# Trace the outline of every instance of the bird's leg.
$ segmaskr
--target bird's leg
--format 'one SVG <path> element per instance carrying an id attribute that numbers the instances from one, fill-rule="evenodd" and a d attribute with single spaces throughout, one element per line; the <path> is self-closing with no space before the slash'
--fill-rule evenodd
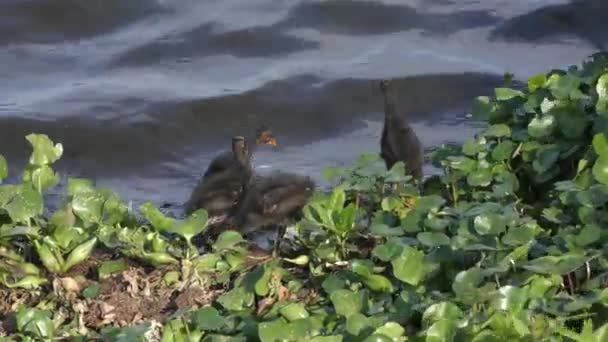
<path id="1" fill-rule="evenodd" d="M 273 251 L 272 256 L 276 258 L 279 254 L 280 250 L 280 244 L 286 230 L 286 227 L 280 224 L 277 228 L 276 232 L 277 232 L 274 243 L 273 247 Z"/>

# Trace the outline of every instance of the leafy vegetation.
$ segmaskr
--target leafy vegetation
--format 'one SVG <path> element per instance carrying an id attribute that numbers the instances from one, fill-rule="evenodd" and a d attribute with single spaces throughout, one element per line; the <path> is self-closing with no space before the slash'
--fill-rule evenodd
<path id="1" fill-rule="evenodd" d="M 44 193 L 58 184 L 59 175 L 51 168 L 64 149 L 44 135 L 32 134 L 26 137 L 34 150 L 19 184 L 0 184 L 0 334 L 25 341 L 36 340 L 100 338 L 115 341 L 421 341 L 608 341 L 608 243 L 608 54 L 596 54 L 580 66 L 533 76 L 525 89 L 510 89 L 508 78 L 492 97 L 478 97 L 473 104 L 473 116 L 488 121 L 488 127 L 461 146 L 445 146 L 432 154 L 433 164 L 442 170 L 441 175 L 430 177 L 420 188 L 414 185 L 401 163 L 386 171 L 378 155 L 364 154 L 351 169 L 329 169 L 325 174 L 336 186 L 328 193 L 317 193 L 306 207 L 289 250 L 276 258 L 254 252 L 237 231 L 225 231 L 209 246 L 196 246 L 195 237 L 206 233 L 208 215 L 203 209 L 182 220 L 170 219 L 150 203 L 142 204 L 137 217 L 111 190 L 99 188 L 84 179 L 70 179 L 62 208 L 52 214 L 44 213 Z M 8 177 L 6 161 L 0 155 L 0 181 Z"/>

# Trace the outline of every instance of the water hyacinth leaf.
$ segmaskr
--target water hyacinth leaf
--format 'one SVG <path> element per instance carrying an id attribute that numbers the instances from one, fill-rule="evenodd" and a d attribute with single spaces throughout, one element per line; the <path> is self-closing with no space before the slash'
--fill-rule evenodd
<path id="1" fill-rule="evenodd" d="M 604 134 L 599 133 L 599 134 L 594 135 L 592 142 L 593 147 L 596 153 L 600 156 L 608 156 L 608 140 Z"/>
<path id="2" fill-rule="evenodd" d="M 484 144 L 479 143 L 476 139 L 470 139 L 465 142 L 462 147 L 462 152 L 466 155 L 471 157 L 476 155 L 484 150 L 485 148 Z"/>
<path id="3" fill-rule="evenodd" d="M 43 213 L 43 199 L 40 193 L 34 189 L 30 183 L 24 183 L 13 188 L 15 189 L 14 195 L 10 201 L 3 207 L 8 213 L 12 221 L 27 223 L 30 219 Z"/>
<path id="4" fill-rule="evenodd" d="M 374 331 L 374 334 L 379 334 L 387 336 L 394 340 L 397 340 L 405 335 L 405 330 L 402 326 L 395 322 L 387 322 L 382 326 L 378 328 Z"/>
<path id="5" fill-rule="evenodd" d="M 592 168 L 592 172 L 595 179 L 602 184 L 607 185 L 608 185 L 608 155 L 601 155 L 596 161 Z"/>
<path id="6" fill-rule="evenodd" d="M 599 113 L 608 113 L 608 72 L 599 77 L 596 85 L 596 89 L 598 96 L 598 100 L 596 104 L 596 111 Z"/>
<path id="7" fill-rule="evenodd" d="M 508 125 L 504 124 L 496 124 L 491 126 L 484 132 L 484 136 L 489 137 L 494 137 L 498 138 L 505 137 L 509 137 L 511 134 L 511 129 Z"/>
<path id="8" fill-rule="evenodd" d="M 382 236 L 387 237 L 396 236 L 400 236 L 404 235 L 404 230 L 400 227 L 389 227 L 388 225 L 384 224 L 373 224 L 370 228 L 370 233 L 374 235 Z"/>
<path id="9" fill-rule="evenodd" d="M 8 166 L 6 160 L 3 155 L 0 155 L 0 183 L 1 185 L 2 181 L 8 177 Z"/>
<path id="10" fill-rule="evenodd" d="M 245 242 L 241 234 L 237 232 L 232 230 L 228 230 L 221 233 L 213 245 L 213 249 L 217 251 L 233 249 L 238 246 Z"/>
<path id="11" fill-rule="evenodd" d="M 381 334 L 372 334 L 363 340 L 363 342 L 392 342 L 395 341 L 391 338 L 385 335 Z"/>
<path id="12" fill-rule="evenodd" d="M 343 336 L 339 335 L 334 335 L 336 336 L 316 336 L 310 339 L 311 342 L 342 342 L 343 340 Z"/>
<path id="13" fill-rule="evenodd" d="M 533 118 L 528 125 L 528 133 L 531 137 L 538 138 L 549 136 L 552 134 L 555 126 L 555 119 L 553 115 L 546 114 L 542 116 Z"/>
<path id="14" fill-rule="evenodd" d="M 157 231 L 164 232 L 171 232 L 175 224 L 175 220 L 171 218 L 166 217 L 163 213 L 150 202 L 146 202 L 140 207 L 140 211 L 142 215 Z"/>
<path id="15" fill-rule="evenodd" d="M 81 218 L 84 222 L 91 223 L 100 223 L 102 216 L 102 210 L 105 199 L 101 193 L 95 191 L 93 192 L 83 192 L 76 194 L 72 200 L 72 208 L 75 214 Z"/>
<path id="16" fill-rule="evenodd" d="M 343 278 L 333 273 L 328 275 L 322 283 L 321 285 L 325 292 L 329 294 L 333 293 L 335 291 L 342 289 L 346 286 L 346 282 Z"/>
<path id="17" fill-rule="evenodd" d="M 24 171 L 24 175 L 23 179 L 27 181 L 31 181 L 35 188 L 40 192 L 45 191 L 55 186 L 59 183 L 59 174 L 55 172 L 49 167 L 46 165 L 38 167 L 29 168 Z"/>
<path id="18" fill-rule="evenodd" d="M 554 114 L 558 127 L 565 137 L 572 139 L 579 138 L 583 135 L 587 127 L 589 122 L 587 117 L 585 113 L 580 110 L 576 107 L 572 106 L 568 106 L 557 109 L 552 111 Z"/>
<path id="19" fill-rule="evenodd" d="M 63 266 L 63 272 L 66 272 L 74 266 L 86 260 L 90 255 L 97 242 L 97 237 L 93 237 L 74 248 L 70 253 L 65 261 L 65 263 Z"/>
<path id="20" fill-rule="evenodd" d="M 294 330 L 292 325 L 285 322 L 281 320 L 275 320 L 275 321 L 259 323 L 258 327 L 258 331 L 259 337 L 261 342 L 289 341 L 297 341 L 299 337 L 301 338 L 305 336 L 297 336 Z"/>
<path id="21" fill-rule="evenodd" d="M 115 260 L 104 261 L 101 265 L 98 270 L 98 275 L 101 280 L 109 278 L 114 275 L 122 272 L 127 269 L 127 265 L 124 259 L 119 259 Z"/>
<path id="22" fill-rule="evenodd" d="M 96 283 L 89 286 L 82 291 L 82 294 L 84 298 L 89 299 L 93 299 L 99 296 L 101 289 L 99 284 Z"/>
<path id="23" fill-rule="evenodd" d="M 26 139 L 32 147 L 33 151 L 30 157 L 29 162 L 30 164 L 40 166 L 51 164 L 58 160 L 62 156 L 63 152 L 63 147 L 61 143 L 53 144 L 53 143 L 46 134 L 30 134 L 26 136 Z"/>
<path id="24" fill-rule="evenodd" d="M 91 181 L 86 179 L 74 178 L 68 178 L 67 191 L 70 196 L 74 196 L 78 194 L 90 192 L 94 192 L 96 191 L 95 187 Z"/>
<path id="25" fill-rule="evenodd" d="M 576 237 L 576 244 L 581 247 L 584 247 L 588 245 L 592 244 L 600 239 L 602 235 L 602 229 L 596 224 L 590 224 L 584 226 L 580 231 L 580 232 Z"/>
<path id="26" fill-rule="evenodd" d="M 389 261 L 401 253 L 403 249 L 403 244 L 393 239 L 389 239 L 385 244 L 379 245 L 374 248 L 372 252 L 373 256 L 385 262 Z"/>
<path id="27" fill-rule="evenodd" d="M 545 173 L 553 167 L 557 161 L 560 155 L 560 149 L 556 144 L 542 146 L 537 152 L 537 155 L 533 162 L 533 167 L 536 172 L 540 174 Z"/>
<path id="28" fill-rule="evenodd" d="M 205 331 L 217 331 L 221 329 L 225 326 L 225 320 L 215 308 L 211 307 L 206 307 L 193 312 L 191 316 L 192 321 L 198 329 Z"/>
<path id="29" fill-rule="evenodd" d="M 531 93 L 541 88 L 543 88 L 547 80 L 547 78 L 545 74 L 541 73 L 533 76 L 528 79 L 528 89 Z"/>
<path id="30" fill-rule="evenodd" d="M 441 320 L 434 323 L 427 329 L 425 342 L 443 342 L 454 341 L 457 329 L 457 322 L 452 320 Z"/>
<path id="31" fill-rule="evenodd" d="M 280 309 L 279 312 L 284 318 L 291 322 L 296 320 L 303 319 L 310 317 L 310 315 L 302 303 L 290 303 Z"/>
<path id="32" fill-rule="evenodd" d="M 467 182 L 470 186 L 477 187 L 485 187 L 490 185 L 492 181 L 493 177 L 489 169 L 482 168 L 474 171 L 468 174 L 467 178 Z"/>
<path id="33" fill-rule="evenodd" d="M 558 274 L 563 275 L 572 272 L 582 266 L 587 261 L 588 257 L 579 255 L 566 254 L 559 256 L 546 256 L 534 259 L 521 266 L 526 269 L 537 273 L 550 275 L 553 274 Z"/>
<path id="34" fill-rule="evenodd" d="M 410 246 L 405 246 L 401 254 L 397 257 L 391 260 L 394 276 L 399 280 L 414 286 L 418 285 L 423 279 L 426 273 L 426 266 L 424 260 L 424 253 Z"/>
<path id="35" fill-rule="evenodd" d="M 439 232 L 422 232 L 418 233 L 416 238 L 424 245 L 430 247 L 435 247 L 442 246 L 450 244 L 450 238 L 446 234 Z"/>
<path id="36" fill-rule="evenodd" d="M 345 317 L 346 318 L 356 313 L 360 313 L 363 308 L 363 298 L 361 293 L 345 289 L 342 289 L 335 291 L 330 294 L 330 299 L 334 307 L 337 314 Z"/>
<path id="37" fill-rule="evenodd" d="M 371 290 L 377 292 L 392 293 L 394 290 L 393 286 L 390 280 L 386 277 L 382 275 L 378 274 L 374 274 L 367 276 L 363 277 L 362 282 Z"/>
<path id="38" fill-rule="evenodd" d="M 521 227 L 516 227 L 510 228 L 500 241 L 505 244 L 511 246 L 520 246 L 526 244 L 537 236 L 541 228 L 530 226 L 523 226 Z"/>
<path id="39" fill-rule="evenodd" d="M 506 228 L 506 223 L 499 214 L 495 214 L 490 213 L 486 214 L 483 214 L 475 217 L 474 222 L 474 229 L 481 235 L 498 235 L 504 232 Z"/>
<path id="40" fill-rule="evenodd" d="M 493 115 L 494 109 L 494 103 L 492 103 L 489 97 L 485 96 L 479 96 L 474 99 L 472 105 L 471 113 L 474 119 L 486 121 Z"/>
<path id="41" fill-rule="evenodd" d="M 442 320 L 456 320 L 460 319 L 464 315 L 461 309 L 453 303 L 449 302 L 441 302 L 432 305 L 427 308 L 424 312 L 422 317 L 423 327 L 428 327 L 435 322 Z"/>
<path id="42" fill-rule="evenodd" d="M 217 301 L 222 305 L 225 309 L 233 311 L 240 311 L 252 306 L 254 302 L 254 295 L 252 292 L 248 292 L 242 287 L 236 287 L 220 296 Z"/>
<path id="43" fill-rule="evenodd" d="M 207 211 L 203 209 L 199 209 L 193 213 L 176 228 L 175 227 L 175 232 L 182 236 L 190 243 L 191 239 L 195 236 L 203 232 L 208 226 L 208 215 Z"/>
<path id="44" fill-rule="evenodd" d="M 560 99 L 566 99 L 578 89 L 580 85 L 580 79 L 574 77 L 570 75 L 551 75 L 556 77 L 551 77 L 548 81 L 550 90 L 555 98 Z"/>
<path id="45" fill-rule="evenodd" d="M 500 101 L 505 101 L 518 97 L 525 97 L 525 94 L 521 91 L 509 88 L 495 88 L 495 91 L 496 99 Z"/>
<path id="46" fill-rule="evenodd" d="M 462 300 L 469 302 L 474 302 L 479 299 L 479 294 L 478 287 L 484 279 L 484 275 L 482 270 L 478 267 L 474 267 L 464 271 L 459 272 L 456 276 L 452 284 L 452 288 L 455 294 Z"/>
<path id="47" fill-rule="evenodd" d="M 18 331 L 24 333 L 28 333 L 39 339 L 49 339 L 53 338 L 55 331 L 53 323 L 48 312 L 32 308 L 24 308 L 16 312 L 15 319 Z"/>
<path id="48" fill-rule="evenodd" d="M 366 316 L 360 313 L 354 313 L 347 318 L 346 323 L 346 331 L 354 336 L 359 336 L 363 331 L 371 326 L 371 324 Z"/>
<path id="49" fill-rule="evenodd" d="M 462 171 L 465 173 L 469 173 L 476 169 L 477 163 L 475 160 L 465 157 L 458 156 L 458 157 L 454 156 L 452 157 L 448 157 L 447 159 L 449 163 L 447 164 L 453 169 Z"/>
<path id="50" fill-rule="evenodd" d="M 494 147 L 491 154 L 492 158 L 497 161 L 502 161 L 509 160 L 511 157 L 516 147 L 516 144 L 510 140 L 505 140 L 500 143 Z"/>

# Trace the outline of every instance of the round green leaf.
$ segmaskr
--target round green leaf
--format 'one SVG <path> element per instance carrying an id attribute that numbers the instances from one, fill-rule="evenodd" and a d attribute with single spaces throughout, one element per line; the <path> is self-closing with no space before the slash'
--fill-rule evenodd
<path id="1" fill-rule="evenodd" d="M 551 144 L 553 145 L 545 145 L 538 149 L 536 157 L 533 163 L 533 167 L 536 172 L 540 174 L 544 173 L 551 169 L 555 164 L 559 158 L 560 154 L 560 150 L 557 145 Z"/>
<path id="2" fill-rule="evenodd" d="M 289 321 L 294 321 L 300 319 L 308 318 L 310 316 L 308 312 L 302 303 L 290 303 L 279 310 L 280 314 L 284 317 Z"/>
<path id="3" fill-rule="evenodd" d="M 543 87 L 544 87 L 547 78 L 545 74 L 538 74 L 533 76 L 528 79 L 528 88 L 529 92 L 534 92 L 539 89 Z"/>
<path id="4" fill-rule="evenodd" d="M 375 334 L 381 334 L 389 337 L 393 339 L 394 340 L 396 340 L 400 338 L 405 334 L 405 330 L 402 326 L 397 323 L 393 322 L 387 322 L 382 326 L 376 329 L 374 333 Z"/>
<path id="5" fill-rule="evenodd" d="M 426 332 L 426 342 L 446 342 L 453 341 L 456 334 L 457 328 L 457 322 L 452 320 L 441 320 L 434 323 Z"/>
<path id="6" fill-rule="evenodd" d="M 334 306 L 336 313 L 347 318 L 352 315 L 356 313 L 360 313 L 363 307 L 363 299 L 360 293 L 344 289 L 340 289 L 335 291 L 330 294 L 330 299 Z"/>
<path id="7" fill-rule="evenodd" d="M 43 214 L 43 199 L 40 193 L 34 189 L 30 183 L 23 183 L 15 188 L 16 192 L 8 204 L 6 204 L 4 208 L 14 222 L 28 222 L 32 217 Z"/>
<path id="8" fill-rule="evenodd" d="M 491 154 L 492 158 L 497 161 L 502 161 L 509 160 L 515 149 L 516 148 L 516 144 L 510 140 L 505 140 L 500 143 L 494 147 Z"/>
<path id="9" fill-rule="evenodd" d="M 555 126 L 555 120 L 553 115 L 547 115 L 549 114 L 533 118 L 528 125 L 528 133 L 531 137 L 538 138 L 549 136 L 552 134 Z"/>
<path id="10" fill-rule="evenodd" d="M 525 97 L 525 94 L 521 91 L 509 88 L 495 88 L 495 93 L 497 100 L 502 101 L 510 100 L 511 99 L 517 97 Z"/>
<path id="11" fill-rule="evenodd" d="M 608 155 L 601 155 L 596 161 L 593 167 L 592 168 L 592 172 L 595 179 L 599 182 L 605 185 L 608 185 Z"/>
<path id="12" fill-rule="evenodd" d="M 490 137 L 507 137 L 511 135 L 511 129 L 508 125 L 504 124 L 497 124 L 490 126 L 484 133 L 485 136 Z"/>
<path id="13" fill-rule="evenodd" d="M 439 232 L 422 232 L 417 234 L 417 239 L 424 245 L 431 247 L 436 247 L 444 245 L 450 245 L 450 238 L 446 234 Z"/>
<path id="14" fill-rule="evenodd" d="M 573 139 L 581 137 L 584 133 L 588 125 L 589 121 L 587 115 L 575 106 L 568 106 L 566 107 L 561 107 L 552 111 L 554 113 L 558 126 L 565 137 Z"/>
<path id="15" fill-rule="evenodd" d="M 608 156 L 608 140 L 604 134 L 599 133 L 593 136 L 592 144 L 596 153 L 600 156 Z"/>
<path id="16" fill-rule="evenodd" d="M 471 186 L 477 187 L 479 186 L 483 187 L 488 186 L 491 184 L 492 178 L 493 178 L 490 170 L 488 169 L 482 168 L 484 169 L 479 169 L 472 172 L 467 176 L 467 183 Z"/>
<path id="17" fill-rule="evenodd" d="M 426 309 L 423 315 L 423 326 L 429 327 L 433 323 L 443 319 L 452 320 L 456 320 L 460 319 L 463 315 L 462 311 L 459 307 L 454 304 L 450 302 L 440 302 L 442 303 L 437 303 L 430 306 Z"/>
<path id="18" fill-rule="evenodd" d="M 594 224 L 590 224 L 584 226 L 576 237 L 576 244 L 579 246 L 584 247 L 593 243 L 597 241 L 601 238 L 602 233 L 602 229 L 598 225 Z"/>
<path id="19" fill-rule="evenodd" d="M 482 214 L 474 218 L 474 229 L 481 235 L 498 235 L 504 232 L 506 228 L 506 224 L 500 215 L 490 213 L 486 214 Z"/>
<path id="20" fill-rule="evenodd" d="M 358 336 L 366 328 L 370 327 L 370 323 L 368 318 L 364 315 L 360 313 L 355 313 L 347 318 L 346 325 L 346 331 L 354 336 Z"/>
<path id="21" fill-rule="evenodd" d="M 424 253 L 410 246 L 405 246 L 401 254 L 396 258 L 391 261 L 394 275 L 399 280 L 414 286 L 418 285 L 424 277 L 426 273 L 426 266 L 424 260 Z"/>
<path id="22" fill-rule="evenodd" d="M 220 314 L 215 308 L 211 307 L 207 307 L 193 312 L 191 316 L 192 321 L 198 329 L 205 331 L 217 331 L 221 329 L 225 326 L 225 321 Z"/>

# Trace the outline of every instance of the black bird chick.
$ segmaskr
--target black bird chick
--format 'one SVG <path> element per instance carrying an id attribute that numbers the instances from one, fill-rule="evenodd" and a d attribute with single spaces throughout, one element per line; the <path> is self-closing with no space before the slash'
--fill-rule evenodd
<path id="1" fill-rule="evenodd" d="M 226 150 L 217 155 L 211 162 L 203 176 L 203 178 L 207 178 L 213 175 L 221 172 L 236 164 L 236 160 L 232 151 Z M 244 142 L 248 149 L 252 150 L 247 152 L 251 156 L 257 145 L 267 145 L 276 146 L 277 144 L 275 137 L 269 128 L 265 126 L 261 126 L 256 131 L 255 138 L 246 139 Z"/>
<path id="2" fill-rule="evenodd" d="M 232 140 L 232 153 L 231 157 L 233 161 L 222 170 L 216 172 L 206 177 L 204 175 L 194 189 L 189 199 L 184 205 L 186 214 L 188 215 L 201 208 L 207 210 L 210 217 L 228 215 L 238 202 L 253 174 L 250 163 L 248 147 L 244 137 L 240 136 L 235 136 Z"/>
<path id="3" fill-rule="evenodd" d="M 243 234 L 249 234 L 259 231 L 273 229 L 277 229 L 277 236 L 274 246 L 274 252 L 277 252 L 285 229 L 284 222 L 289 219 L 298 220 L 302 214 L 301 210 L 305 206 L 315 189 L 315 182 L 309 177 L 280 171 L 269 175 L 256 177 L 247 188 L 232 220 L 232 224 Z"/>
<path id="4" fill-rule="evenodd" d="M 385 117 L 381 140 L 381 156 L 384 160 L 388 170 L 396 163 L 400 161 L 405 162 L 406 173 L 411 175 L 419 182 L 422 178 L 422 167 L 424 162 L 422 145 L 413 129 L 409 124 L 406 117 L 399 111 L 396 91 L 389 80 L 382 80 L 380 83 L 380 89 L 384 97 L 384 105 Z"/>

